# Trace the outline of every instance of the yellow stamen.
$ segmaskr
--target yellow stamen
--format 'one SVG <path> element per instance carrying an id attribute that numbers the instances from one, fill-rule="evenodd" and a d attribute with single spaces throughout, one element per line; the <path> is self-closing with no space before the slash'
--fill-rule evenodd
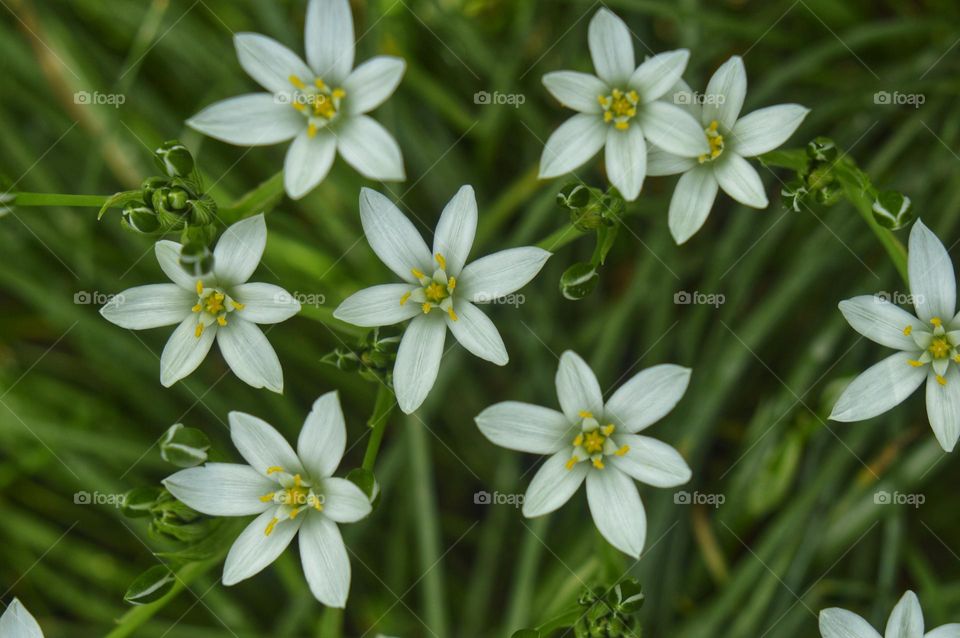
<path id="1" fill-rule="evenodd" d="M 625 121 L 615 122 L 615 128 L 619 130 L 627 130 L 629 127 L 629 122 Z"/>
<path id="2" fill-rule="evenodd" d="M 299 513 L 302 509 L 302 507 L 298 508 L 296 508 L 291 511 L 289 516 L 290 520 L 293 520 Z"/>
<path id="3" fill-rule="evenodd" d="M 314 502 L 313 508 L 318 511 L 323 511 L 323 506 L 319 499 L 315 499 Z"/>
<path id="4" fill-rule="evenodd" d="M 566 462 L 565 466 L 567 470 L 572 470 L 579 461 L 579 456 L 574 455 Z"/>
<path id="5" fill-rule="evenodd" d="M 956 354 L 953 358 L 953 361 L 957 363 L 960 363 L 960 354 Z"/>
<path id="6" fill-rule="evenodd" d="M 448 278 L 447 289 L 448 287 L 448 292 L 451 293 L 455 290 L 456 286 L 457 283 L 455 278 L 451 276 L 451 277 Z"/>
<path id="7" fill-rule="evenodd" d="M 198 295 L 199 295 L 203 294 L 204 286 L 202 280 L 198 280 L 196 284 L 196 291 Z"/>
<path id="8" fill-rule="evenodd" d="M 295 101 L 291 103 L 293 107 L 294 108 L 300 112 L 304 112 L 306 108 L 305 105 L 300 102 Z"/>
<path id="9" fill-rule="evenodd" d="M 942 358 L 947 356 L 950 350 L 950 346 L 946 339 L 941 337 L 942 338 L 933 339 L 929 347 L 930 352 L 934 358 Z"/>
<path id="10" fill-rule="evenodd" d="M 198 323 L 195 329 L 195 336 L 196 338 L 200 338 L 202 334 L 204 329 L 204 325 L 202 323 Z"/>
<path id="11" fill-rule="evenodd" d="M 316 125 L 312 122 L 311 121 L 308 125 L 307 132 L 309 138 L 312 138 L 316 136 L 318 130 Z"/>
<path id="12" fill-rule="evenodd" d="M 315 86 L 320 89 L 323 89 L 327 86 L 321 78 L 316 78 L 314 81 Z"/>
<path id="13" fill-rule="evenodd" d="M 273 501 L 274 497 L 274 493 L 272 492 L 271 492 L 260 497 L 261 502 L 269 502 Z"/>
<path id="14" fill-rule="evenodd" d="M 579 414 L 580 418 L 592 418 L 593 414 L 589 411 L 580 411 Z"/>
<path id="15" fill-rule="evenodd" d="M 192 307 L 192 312 L 196 313 L 201 311 L 203 306 L 199 303 L 198 303 Z"/>
<path id="16" fill-rule="evenodd" d="M 453 321 L 457 321 L 458 317 L 454 311 L 454 310 L 452 306 L 450 306 L 447 311 L 449 316 Z"/>
<path id="17" fill-rule="evenodd" d="M 573 444 L 574 446 L 578 446 L 582 445 L 583 441 L 583 437 L 584 439 L 582 432 L 575 437 Z"/>
<path id="18" fill-rule="evenodd" d="M 217 323 L 221 326 L 226 326 L 227 324 L 227 320 L 225 316 L 224 315 L 220 315 L 217 319 Z"/>
<path id="19" fill-rule="evenodd" d="M 610 111 L 605 111 L 603 116 L 605 124 L 606 123 L 608 123 L 613 120 L 613 113 Z"/>
<path id="20" fill-rule="evenodd" d="M 341 99 L 345 97 L 346 93 L 344 89 L 340 88 L 336 88 L 331 92 L 331 96 L 336 99 Z"/>
<path id="21" fill-rule="evenodd" d="M 614 432 L 615 428 L 616 427 L 612 424 L 608 424 L 608 425 L 601 428 L 601 430 L 605 436 L 609 436 Z"/>
<path id="22" fill-rule="evenodd" d="M 931 324 L 938 328 L 942 326 L 942 321 L 939 317 L 935 317 L 930 320 Z"/>
<path id="23" fill-rule="evenodd" d="M 294 85 L 297 88 L 302 90 L 307 87 L 302 80 L 298 76 L 294 75 L 290 75 L 288 79 L 289 79 L 290 83 Z"/>
<path id="24" fill-rule="evenodd" d="M 418 269 L 414 268 L 415 269 L 411 269 L 411 271 L 414 277 L 418 279 L 422 279 L 424 277 L 424 273 Z"/>
<path id="25" fill-rule="evenodd" d="M 912 325 L 907 325 L 903 330 L 903 335 L 908 336 L 912 333 Z"/>
<path id="26" fill-rule="evenodd" d="M 235 310 L 239 311 L 244 309 L 245 308 L 245 304 L 240 303 L 233 300 L 231 300 L 231 304 Z"/>
<path id="27" fill-rule="evenodd" d="M 908 360 L 908 363 L 913 367 L 919 367 L 923 365 L 924 365 L 923 362 L 916 360 Z"/>
<path id="28" fill-rule="evenodd" d="M 935 376 L 936 380 L 941 386 L 945 386 L 947 384 L 946 380 L 943 376 L 939 374 Z"/>
<path id="29" fill-rule="evenodd" d="M 584 447 L 589 454 L 602 452 L 604 446 L 605 438 L 598 431 L 594 430 L 585 435 Z"/>
<path id="30" fill-rule="evenodd" d="M 429 314 L 430 311 L 432 307 L 430 303 L 426 302 L 422 304 L 421 308 L 424 314 Z"/>
<path id="31" fill-rule="evenodd" d="M 410 297 L 413 291 L 409 291 L 403 295 L 402 296 L 400 300 L 400 305 L 402 306 L 406 304 Z"/>
<path id="32" fill-rule="evenodd" d="M 446 270 L 446 261 L 442 254 L 438 252 L 435 256 L 437 262 L 442 270 Z"/>
<path id="33" fill-rule="evenodd" d="M 265 530 L 265 535 L 269 536 L 271 534 L 279 520 L 278 518 L 274 517 L 268 524 Z"/>
<path id="34" fill-rule="evenodd" d="M 630 448 L 629 445 L 622 445 L 615 453 L 616 455 L 621 457 L 628 453 Z"/>
<path id="35" fill-rule="evenodd" d="M 444 286 L 436 282 L 434 282 L 427 286 L 424 292 L 428 300 L 437 303 L 443 300 L 447 296 L 447 292 L 444 287 Z"/>
<path id="36" fill-rule="evenodd" d="M 597 469 L 601 470 L 605 467 L 601 457 L 596 457 L 592 459 L 593 466 Z"/>
<path id="37" fill-rule="evenodd" d="M 267 469 L 266 473 L 269 475 L 275 473 L 283 472 L 285 471 L 282 467 L 278 466 L 272 466 Z"/>

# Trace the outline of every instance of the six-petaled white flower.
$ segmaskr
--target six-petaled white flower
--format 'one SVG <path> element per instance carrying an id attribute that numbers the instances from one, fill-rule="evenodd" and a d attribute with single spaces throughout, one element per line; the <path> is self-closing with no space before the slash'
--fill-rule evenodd
<path id="1" fill-rule="evenodd" d="M 203 360 L 216 339 L 226 362 L 240 379 L 256 388 L 265 387 L 278 393 L 283 391 L 282 369 L 276 354 L 263 332 L 256 324 L 272 324 L 284 321 L 300 311 L 300 303 L 281 287 L 264 283 L 246 283 L 259 263 L 265 247 L 267 233 L 263 214 L 234 223 L 224 231 L 213 252 L 214 263 L 212 272 L 199 277 L 192 276 L 180 264 L 181 244 L 165 240 L 156 243 L 155 252 L 161 268 L 173 283 L 155 284 L 135 287 L 118 294 L 102 307 L 101 315 L 118 326 L 138 330 L 178 324 L 161 354 L 161 383 L 168 387 L 193 372 Z"/>
<path id="2" fill-rule="evenodd" d="M 353 23 L 348 0 L 311 0 L 307 11 L 305 33 L 306 63 L 294 52 L 272 39 L 259 34 L 243 33 L 234 36 L 239 61 L 244 70 L 270 93 L 247 94 L 213 104 L 188 120 L 188 126 L 224 142 L 245 146 L 270 145 L 293 139 L 284 163 L 285 190 L 292 199 L 303 197 L 325 178 L 337 152 L 364 177 L 377 180 L 404 180 L 405 176 L 401 151 L 395 139 L 378 123 L 365 114 L 381 105 L 395 91 L 405 70 L 405 62 L 397 57 L 377 56 L 354 69 L 355 44 Z"/>
<path id="3" fill-rule="evenodd" d="M 301 561 L 311 592 L 324 605 L 344 608 L 348 596 L 351 574 L 349 558 L 337 524 L 356 522 L 371 513 L 371 503 L 361 489 L 348 480 L 332 477 L 345 451 L 347 430 L 337 394 L 331 391 L 315 401 L 301 431 L 295 452 L 281 434 L 265 421 L 242 412 L 230 412 L 229 419 L 232 441 L 248 464 L 212 463 L 178 472 L 164 480 L 164 485 L 176 498 L 197 511 L 214 516 L 257 516 L 239 536 L 229 551 L 224 565 L 223 584 L 231 585 L 256 575 L 280 555 L 298 532 Z"/>
<path id="4" fill-rule="evenodd" d="M 842 301 L 838 307 L 854 329 L 874 342 L 901 351 L 872 366 L 852 381 L 839 398 L 829 417 L 836 421 L 849 422 L 869 419 L 885 412 L 902 402 L 926 381 L 926 403 L 929 422 L 944 451 L 952 451 L 960 435 L 960 314 L 955 315 L 956 297 L 956 281 L 952 262 L 942 242 L 918 219 L 910 233 L 908 260 L 909 284 L 916 317 L 882 297 L 866 295 Z"/>
<path id="5" fill-rule="evenodd" d="M 923 615 L 918 598 L 912 591 L 907 591 L 894 608 L 888 620 L 883 638 L 957 638 L 960 634 L 960 624 L 947 624 L 925 633 Z M 841 608 L 829 608 L 821 611 L 819 615 L 819 627 L 822 638 L 881 638 L 880 634 L 861 616 Z"/>
<path id="6" fill-rule="evenodd" d="M 648 175 L 664 175 L 683 174 L 677 184 L 670 204 L 668 217 L 671 233 L 678 244 L 684 243 L 703 226 L 712 208 L 719 187 L 740 204 L 760 209 L 768 207 L 768 199 L 758 172 L 744 159 L 768 152 L 780 146 L 794 133 L 810 110 L 797 104 L 784 104 L 763 108 L 739 117 L 746 96 L 747 80 L 743 62 L 739 56 L 733 56 L 713 74 L 703 95 L 693 93 L 688 85 L 680 80 L 664 99 L 684 106 L 700 123 L 709 151 L 696 157 L 680 156 L 661 146 L 649 150 L 647 168 Z"/>
<path id="7" fill-rule="evenodd" d="M 526 517 L 535 517 L 554 511 L 568 501 L 585 480 L 590 511 L 599 530 L 612 545 L 637 558 L 645 546 L 646 516 L 634 479 L 658 487 L 675 487 L 691 479 L 691 471 L 682 456 L 672 447 L 655 439 L 637 434 L 670 412 L 686 391 L 691 370 L 671 364 L 658 365 L 642 371 L 625 383 L 604 403 L 598 381 L 589 366 L 573 351 L 562 354 L 556 378 L 556 388 L 562 412 L 521 402 L 507 401 L 488 407 L 475 418 L 479 428 L 491 442 L 506 448 L 523 452 L 550 455 L 533 478 L 524 498 L 523 512 Z"/>
<path id="8" fill-rule="evenodd" d="M 444 350 L 445 335 L 448 327 L 461 345 L 476 356 L 500 365 L 508 363 L 508 354 L 497 328 L 475 304 L 495 302 L 525 285 L 539 272 L 551 253 L 536 247 L 523 247 L 504 250 L 467 263 L 477 227 L 477 204 L 472 186 L 463 186 L 443 210 L 435 232 L 432 253 L 412 223 L 382 194 L 366 188 L 360 192 L 360 210 L 362 226 L 371 247 L 384 264 L 401 279 L 404 283 L 378 285 L 359 291 L 343 301 L 334 313 L 335 318 L 363 327 L 387 326 L 411 319 L 401 340 L 393 372 L 393 381 L 398 404 L 405 413 L 411 413 L 421 405 L 435 382 Z"/>
<path id="9" fill-rule="evenodd" d="M 543 77 L 543 84 L 560 103 L 579 112 L 558 128 L 547 141 L 541 157 L 539 174 L 541 178 L 555 177 L 573 171 L 593 157 L 601 148 L 605 148 L 606 173 L 610 181 L 629 202 L 638 197 L 647 171 L 647 140 L 680 156 L 695 158 L 711 151 L 702 129 L 694 118 L 682 109 L 659 100 L 680 78 L 688 62 L 689 50 L 678 50 L 661 53 L 636 66 L 631 35 L 625 23 L 606 8 L 601 8 L 591 21 L 588 32 L 589 48 L 597 76 L 582 72 L 564 71 L 549 73 Z"/>
<path id="10" fill-rule="evenodd" d="M 43 638 L 43 633 L 37 621 L 21 603 L 18 599 L 14 598 L 0 617 L 0 638 Z"/>

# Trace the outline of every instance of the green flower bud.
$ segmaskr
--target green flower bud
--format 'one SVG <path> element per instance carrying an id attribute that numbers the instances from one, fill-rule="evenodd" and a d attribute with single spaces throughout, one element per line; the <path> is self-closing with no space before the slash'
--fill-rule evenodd
<path id="1" fill-rule="evenodd" d="M 207 195 L 202 195 L 198 198 L 191 200 L 191 224 L 201 226 L 212 224 L 216 216 L 217 206 L 213 199 Z"/>
<path id="2" fill-rule="evenodd" d="M 784 203 L 787 208 L 797 212 L 801 212 L 801 205 L 804 199 L 809 193 L 805 180 L 797 178 L 787 183 L 781 190 L 781 195 L 784 199 Z"/>
<path id="3" fill-rule="evenodd" d="M 214 256 L 207 244 L 201 241 L 189 240 L 183 244 L 180 256 L 180 265 L 189 273 L 193 276 L 199 278 L 213 271 Z"/>
<path id="4" fill-rule="evenodd" d="M 877 223 L 886 228 L 893 230 L 901 229 L 913 221 L 914 217 L 910 198 L 897 191 L 885 191 L 880 193 L 872 206 L 873 217 Z"/>
<path id="5" fill-rule="evenodd" d="M 180 422 L 170 427 L 160 441 L 161 457 L 166 461 L 182 468 L 193 467 L 205 463 L 208 457 L 207 452 L 211 446 L 208 437 L 201 431 L 194 428 L 186 428 Z"/>
<path id="6" fill-rule="evenodd" d="M 573 210 L 581 209 L 588 205 L 592 197 L 591 189 L 583 184 L 574 182 L 565 185 L 557 195 L 557 202 L 559 206 Z"/>
<path id="7" fill-rule="evenodd" d="M 163 493 L 163 489 L 156 487 L 139 487 L 131 490 L 125 494 L 121 511 L 125 516 L 132 518 L 137 518 L 150 516 L 157 501 Z"/>
<path id="8" fill-rule="evenodd" d="M 141 203 L 128 203 L 123 207 L 122 216 L 122 223 L 129 229 L 135 232 L 143 234 L 154 234 L 160 230 L 160 221 L 154 210 Z"/>
<path id="9" fill-rule="evenodd" d="M 565 270 L 560 280 L 560 290 L 562 294 L 566 299 L 574 301 L 581 300 L 593 292 L 599 280 L 599 274 L 593 265 L 588 263 L 580 262 L 574 264 Z"/>
<path id="10" fill-rule="evenodd" d="M 125 601 L 134 605 L 143 605 L 157 601 L 169 592 L 176 581 L 176 577 L 172 571 L 163 565 L 155 565 L 138 576 L 129 587 L 124 596 Z"/>
<path id="11" fill-rule="evenodd" d="M 182 211 L 187 207 L 190 197 L 190 193 L 186 190 L 180 187 L 174 187 L 167 192 L 166 201 L 167 207 L 176 211 Z"/>
<path id="12" fill-rule="evenodd" d="M 364 468 L 355 468 L 347 474 L 346 479 L 352 482 L 359 487 L 367 496 L 374 507 L 378 503 L 380 494 L 380 487 L 373 472 Z"/>
<path id="13" fill-rule="evenodd" d="M 195 165 L 192 155 L 188 149 L 178 141 L 172 140 L 163 143 L 155 152 L 155 156 L 161 169 L 168 175 L 172 177 L 187 177 L 193 172 Z"/>
<path id="14" fill-rule="evenodd" d="M 808 157 L 816 161 L 823 162 L 832 162 L 837 158 L 838 152 L 836 145 L 832 139 L 825 137 L 818 137 L 808 143 L 806 149 Z"/>
<path id="15" fill-rule="evenodd" d="M 145 179 L 142 184 L 141 188 L 143 201 L 149 204 L 152 202 L 153 194 L 156 190 L 169 186 L 168 180 L 165 177 L 153 176 Z"/>

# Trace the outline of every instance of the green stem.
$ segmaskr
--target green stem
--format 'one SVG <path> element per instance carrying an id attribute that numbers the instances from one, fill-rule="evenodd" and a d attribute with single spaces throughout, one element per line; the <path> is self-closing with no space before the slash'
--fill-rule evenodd
<path id="1" fill-rule="evenodd" d="M 373 472 L 380 447 L 390 416 L 396 403 L 393 392 L 385 383 L 381 383 L 376 396 L 374 410 L 368 422 L 369 426 L 372 430 L 362 464 L 363 469 Z"/>
<path id="2" fill-rule="evenodd" d="M 219 209 L 219 215 L 225 224 L 229 224 L 273 208 L 283 196 L 284 188 L 283 171 L 280 171 L 269 178 L 230 204 Z"/>
<path id="3" fill-rule="evenodd" d="M 37 193 L 22 192 L 13 194 L 15 198 L 14 205 L 18 207 L 37 206 L 64 206 L 101 208 L 110 196 L 104 195 L 81 195 L 46 193 Z"/>
<path id="4" fill-rule="evenodd" d="M 861 187 L 845 177 L 843 172 L 838 172 L 846 197 L 854 206 L 875 235 L 888 254 L 905 284 L 909 285 L 907 251 L 901 241 L 888 229 L 881 226 L 875 221 L 872 209 L 873 199 L 866 194 Z"/>

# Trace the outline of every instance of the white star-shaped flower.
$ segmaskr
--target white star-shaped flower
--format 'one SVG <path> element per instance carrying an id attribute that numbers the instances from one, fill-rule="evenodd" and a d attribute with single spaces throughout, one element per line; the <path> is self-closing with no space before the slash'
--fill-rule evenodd
<path id="1" fill-rule="evenodd" d="M 883 638 L 957 638 L 960 634 L 960 624 L 948 624 L 924 633 L 924 620 L 918 597 L 911 591 L 907 591 L 894 608 L 888 620 Z M 819 627 L 822 638 L 881 638 L 880 634 L 861 616 L 840 608 L 829 608 L 821 611 L 819 615 Z"/>
<path id="2" fill-rule="evenodd" d="M 0 638 L 43 638 L 43 633 L 37 621 L 21 603 L 18 599 L 14 598 L 0 617 Z"/>
<path id="3" fill-rule="evenodd" d="M 354 28 L 348 0 L 311 0 L 307 11 L 305 31 L 306 64 L 296 53 L 269 37 L 251 33 L 239 33 L 234 38 L 239 61 L 244 70 L 269 92 L 242 95 L 213 104 L 186 121 L 189 126 L 209 136 L 228 143 L 245 146 L 270 145 L 293 139 L 284 163 L 284 183 L 287 194 L 294 199 L 303 197 L 323 180 L 330 168 L 337 152 L 364 177 L 376 180 L 398 181 L 405 179 L 402 154 L 396 141 L 380 124 L 365 114 L 381 105 L 396 90 L 405 70 L 404 59 L 379 55 L 353 69 L 355 53 Z"/>
<path id="4" fill-rule="evenodd" d="M 840 302 L 839 307 L 845 318 L 855 330 L 875 342 L 900 351 L 867 369 L 848 385 L 834 407 L 829 419 L 844 422 L 861 421 L 882 414 L 902 402 L 926 381 L 926 405 L 930 424 L 942 448 L 948 452 L 952 451 L 960 435 L 960 314 L 955 315 L 956 297 L 956 280 L 952 263 L 944 245 L 918 218 L 909 235 L 908 272 L 911 294 L 916 312 L 914 316 L 882 297 L 865 295 Z"/>
<path id="5" fill-rule="evenodd" d="M 349 480 L 333 477 L 345 451 L 346 427 L 337 394 L 331 391 L 315 401 L 299 435 L 296 453 L 278 431 L 262 419 L 240 412 L 230 412 L 229 419 L 232 441 L 248 464 L 211 463 L 177 472 L 163 481 L 166 488 L 178 499 L 195 510 L 213 516 L 257 516 L 239 536 L 229 551 L 224 566 L 223 583 L 229 586 L 258 574 L 282 553 L 299 531 L 299 545 L 302 564 L 311 592 L 323 605 L 344 608 L 348 595 L 351 576 L 350 562 L 337 523 L 353 523 L 365 517 L 371 512 L 371 504 L 362 490 Z"/>
<path id="6" fill-rule="evenodd" d="M 754 157 L 779 147 L 791 136 L 810 110 L 798 104 L 784 104 L 763 108 L 739 117 L 746 96 L 747 80 L 743 60 L 734 55 L 713 74 L 703 95 L 695 94 L 682 80 L 662 99 L 683 105 L 703 127 L 702 134 L 709 146 L 709 152 L 699 156 L 680 156 L 662 148 L 651 148 L 648 155 L 647 174 L 658 176 L 682 173 L 671 200 L 668 217 L 670 230 L 676 242 L 681 245 L 700 229 L 710 213 L 719 187 L 740 204 L 756 208 L 767 208 L 768 200 L 760 176 L 745 158 Z"/>
<path id="7" fill-rule="evenodd" d="M 264 283 L 247 283 L 259 263 L 265 247 L 267 234 L 264 216 L 260 214 L 235 223 L 226 229 L 215 247 L 213 272 L 199 277 L 191 276 L 180 264 L 181 244 L 166 240 L 156 242 L 155 252 L 161 268 L 173 283 L 155 284 L 130 288 L 112 298 L 100 311 L 107 320 L 121 327 L 138 330 L 178 324 L 161 354 L 161 383 L 167 388 L 193 372 L 204 359 L 216 338 L 225 360 L 239 378 L 255 388 L 265 387 L 279 394 L 283 389 L 283 374 L 277 355 L 262 331 L 256 324 L 272 324 L 281 322 L 299 313 L 300 303 L 281 287 Z"/>
<path id="8" fill-rule="evenodd" d="M 637 434 L 670 412 L 686 391 L 691 373 L 689 369 L 670 364 L 658 365 L 639 372 L 622 386 L 604 403 L 599 384 L 592 370 L 576 353 L 567 350 L 561 357 L 556 379 L 556 389 L 562 412 L 521 402 L 507 401 L 488 407 L 475 419 L 480 430 L 492 442 L 505 448 L 529 453 L 550 455 L 533 478 L 524 498 L 523 512 L 526 517 L 541 516 L 557 509 L 567 502 L 585 480 L 589 507 L 598 530 L 614 547 L 637 558 L 643 550 L 646 533 L 646 515 L 634 480 L 658 487 L 673 487 L 686 483 L 691 477 L 691 471 L 682 456 L 672 447 L 655 439 Z"/>
<path id="9" fill-rule="evenodd" d="M 540 178 L 556 177 L 574 170 L 592 158 L 601 148 L 605 148 L 606 173 L 610 181 L 627 201 L 638 198 L 647 170 L 647 140 L 683 157 L 695 158 L 710 151 L 701 127 L 691 115 L 678 107 L 659 100 L 681 77 L 689 57 L 689 50 L 678 50 L 661 53 L 636 66 L 631 35 L 624 21 L 607 9 L 602 7 L 590 21 L 588 35 L 590 52 L 597 75 L 571 71 L 552 72 L 543 77 L 543 84 L 561 104 L 579 112 L 560 126 L 547 141 L 540 160 Z"/>
<path id="10" fill-rule="evenodd" d="M 411 319 L 401 340 L 393 372 L 393 382 L 399 407 L 408 415 L 420 406 L 434 384 L 438 373 L 448 327 L 461 345 L 476 356 L 502 366 L 508 362 L 508 354 L 497 328 L 475 304 L 494 302 L 526 285 L 539 271 L 552 253 L 536 247 L 523 247 L 504 250 L 467 263 L 477 227 L 477 204 L 472 186 L 463 186 L 443 210 L 435 232 L 432 253 L 415 227 L 392 202 L 378 192 L 365 188 L 361 190 L 360 201 L 361 222 L 368 242 L 381 261 L 404 282 L 380 285 L 359 291 L 342 302 L 333 314 L 337 319 L 362 327 L 387 326 Z"/>

